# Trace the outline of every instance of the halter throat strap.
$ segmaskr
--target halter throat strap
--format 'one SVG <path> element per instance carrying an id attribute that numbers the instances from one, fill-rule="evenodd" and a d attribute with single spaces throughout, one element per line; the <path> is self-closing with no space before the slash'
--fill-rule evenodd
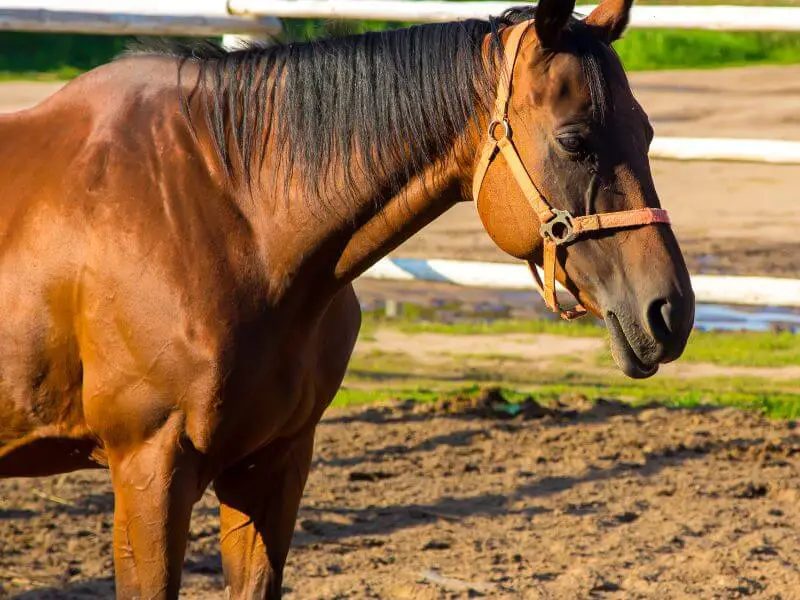
<path id="1" fill-rule="evenodd" d="M 533 260 L 528 261 L 536 286 L 549 309 L 560 314 L 563 319 L 572 320 L 587 315 L 587 310 L 580 304 L 572 309 L 564 309 L 559 305 L 556 289 L 556 267 L 558 263 L 558 246 L 568 246 L 586 233 L 644 226 L 656 223 L 671 224 L 666 210 L 647 208 L 583 216 L 573 216 L 570 212 L 553 208 L 539 190 L 524 165 L 512 141 L 512 130 L 508 116 L 508 111 L 514 67 L 523 37 L 534 20 L 528 20 L 515 25 L 510 32 L 504 48 L 504 58 L 493 115 L 488 126 L 487 141 L 479 159 L 473 181 L 473 195 L 475 202 L 479 204 L 480 192 L 489 169 L 498 154 L 502 154 L 508 167 L 541 224 L 540 231 L 543 241 L 543 260 L 544 282 L 540 276 Z"/>

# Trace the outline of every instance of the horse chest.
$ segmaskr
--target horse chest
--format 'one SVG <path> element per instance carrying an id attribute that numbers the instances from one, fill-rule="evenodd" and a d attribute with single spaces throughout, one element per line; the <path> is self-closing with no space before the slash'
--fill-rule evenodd
<path id="1" fill-rule="evenodd" d="M 348 287 L 338 294 L 322 317 L 310 328 L 288 329 L 253 348 L 232 366 L 218 401 L 206 414 L 213 414 L 214 430 L 206 428 L 199 437 L 208 437 L 209 447 L 225 446 L 224 455 L 244 456 L 278 438 L 290 438 L 316 424 L 340 387 L 360 328 L 360 308 L 352 288 Z"/>

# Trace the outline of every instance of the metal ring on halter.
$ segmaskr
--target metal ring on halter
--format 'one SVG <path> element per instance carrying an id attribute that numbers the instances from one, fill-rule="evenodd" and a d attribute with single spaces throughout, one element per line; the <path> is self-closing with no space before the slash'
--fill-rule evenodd
<path id="1" fill-rule="evenodd" d="M 575 232 L 573 217 L 568 211 L 553 209 L 553 218 L 548 221 L 541 226 L 540 232 L 543 238 L 550 240 L 558 246 L 567 244 L 575 240 L 577 236 Z"/>
<path id="2" fill-rule="evenodd" d="M 488 128 L 488 137 L 495 142 L 498 142 L 504 139 L 510 138 L 511 134 L 510 124 L 507 118 L 503 118 L 502 120 L 495 119 L 490 122 Z M 499 138 L 495 136 L 495 132 L 498 126 L 502 125 L 504 129 L 503 136 Z"/>

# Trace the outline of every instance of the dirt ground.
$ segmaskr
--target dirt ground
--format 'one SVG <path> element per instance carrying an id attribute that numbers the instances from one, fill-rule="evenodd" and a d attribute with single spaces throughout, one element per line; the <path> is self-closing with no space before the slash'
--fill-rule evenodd
<path id="1" fill-rule="evenodd" d="M 384 599 L 495 598 L 555 599 L 620 598 L 632 599 L 797 598 L 800 587 L 800 512 L 800 436 L 794 424 L 769 422 L 755 415 L 730 409 L 672 410 L 662 407 L 636 409 L 610 402 L 594 406 L 576 397 L 549 411 L 530 402 L 523 414 L 508 419 L 489 394 L 483 402 L 462 405 L 416 405 L 400 401 L 376 407 L 331 410 L 318 432 L 315 462 L 299 518 L 285 580 L 287 599 L 380 598 Z M 0 481 L 0 598 L 37 599 L 109 597 L 112 593 L 112 497 L 105 472 L 87 472 L 47 479 Z M 222 597 L 216 501 L 210 492 L 195 510 L 185 571 L 185 598 Z"/>

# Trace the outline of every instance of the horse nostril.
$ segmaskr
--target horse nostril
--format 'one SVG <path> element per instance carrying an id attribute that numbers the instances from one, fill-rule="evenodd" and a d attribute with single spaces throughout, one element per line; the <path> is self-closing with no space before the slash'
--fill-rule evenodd
<path id="1" fill-rule="evenodd" d="M 670 334 L 674 333 L 674 326 L 673 319 L 674 315 L 673 310 L 673 305 L 669 302 L 665 302 L 662 306 L 660 312 L 664 324 L 667 332 Z"/>
<path id="2" fill-rule="evenodd" d="M 673 305 L 666 299 L 658 299 L 649 305 L 647 315 L 647 320 L 651 335 L 658 341 L 666 341 L 674 331 L 674 316 Z"/>

